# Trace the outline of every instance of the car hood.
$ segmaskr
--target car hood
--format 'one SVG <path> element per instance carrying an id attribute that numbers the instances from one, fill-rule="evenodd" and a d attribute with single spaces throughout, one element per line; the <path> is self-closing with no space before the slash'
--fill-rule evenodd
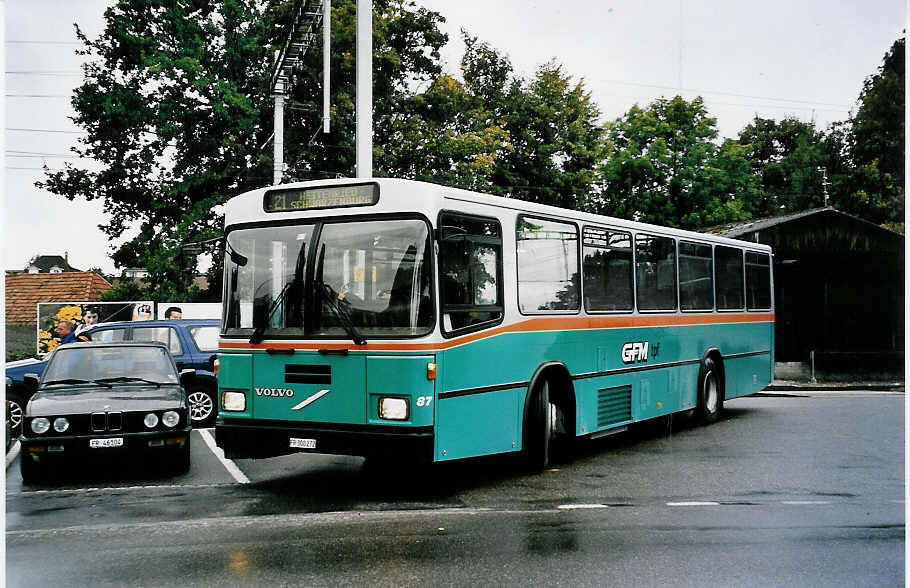
<path id="1" fill-rule="evenodd" d="M 66 414 L 81 414 L 104 411 L 114 411 L 129 412 L 149 410 L 160 410 L 183 407 L 186 403 L 186 397 L 183 388 L 178 386 L 162 386 L 158 388 L 150 385 L 116 385 L 111 388 L 96 386 L 63 386 L 39 390 L 30 400 L 26 409 L 26 416 L 48 416 Z"/>

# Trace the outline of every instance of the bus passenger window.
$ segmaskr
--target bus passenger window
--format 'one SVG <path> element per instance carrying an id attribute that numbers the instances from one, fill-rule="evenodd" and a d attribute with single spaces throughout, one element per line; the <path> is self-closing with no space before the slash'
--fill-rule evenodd
<path id="1" fill-rule="evenodd" d="M 579 307 L 578 229 L 575 225 L 561 222 L 520 216 L 517 227 L 518 297 L 520 310 L 524 313 L 533 313 L 551 311 L 577 311 Z"/>
<path id="2" fill-rule="evenodd" d="M 743 286 L 744 282 L 743 265 L 743 253 L 741 249 L 722 246 L 716 246 L 715 251 L 715 261 L 717 300 L 717 307 L 721 310 L 742 310 L 744 306 Z"/>
<path id="3" fill-rule="evenodd" d="M 501 249 L 502 245 L 500 224 L 496 220 L 443 212 L 440 216 L 439 266 L 442 309 L 442 328 L 445 333 L 489 325 L 501 320 L 503 316 L 501 275 L 502 271 Z"/>
<path id="4" fill-rule="evenodd" d="M 713 283 L 712 250 L 710 245 L 684 242 L 679 242 L 679 255 L 680 305 L 682 310 L 712 310 L 714 290 Z"/>
<path id="5" fill-rule="evenodd" d="M 584 228 L 583 254 L 584 300 L 586 312 L 606 311 L 631 311 L 633 307 L 632 247 L 631 234 L 590 227 Z"/>
<path id="6" fill-rule="evenodd" d="M 639 234 L 635 238 L 636 256 L 636 271 L 639 310 L 675 310 L 677 306 L 676 301 L 676 250 L 674 238 L 662 237 Z"/>
<path id="7" fill-rule="evenodd" d="M 767 310 L 771 308 L 770 264 L 770 255 L 761 253 L 746 252 L 746 272 L 747 306 L 749 310 Z"/>

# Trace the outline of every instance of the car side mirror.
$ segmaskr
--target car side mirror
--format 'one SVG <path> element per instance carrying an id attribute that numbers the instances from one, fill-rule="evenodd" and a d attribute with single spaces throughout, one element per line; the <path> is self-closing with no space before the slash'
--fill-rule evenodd
<path id="1" fill-rule="evenodd" d="M 26 388 L 29 392 L 33 392 L 38 389 L 39 381 L 39 375 L 34 373 L 28 373 L 23 376 L 23 381 Z"/>

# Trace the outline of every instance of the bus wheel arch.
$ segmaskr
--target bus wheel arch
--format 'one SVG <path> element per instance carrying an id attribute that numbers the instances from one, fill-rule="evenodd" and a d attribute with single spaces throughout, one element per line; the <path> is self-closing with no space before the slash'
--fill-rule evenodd
<path id="1" fill-rule="evenodd" d="M 725 371 L 722 356 L 719 350 L 714 347 L 705 352 L 700 363 L 697 384 L 697 403 L 696 414 L 704 423 L 709 424 L 717 421 L 722 410 L 725 398 Z"/>
<path id="2" fill-rule="evenodd" d="M 538 471 L 548 466 L 551 456 L 564 450 L 575 435 L 576 410 L 575 393 L 570 374 L 563 362 L 551 361 L 540 365 L 531 378 L 524 404 L 522 434 L 522 444 L 524 460 L 529 469 Z"/>

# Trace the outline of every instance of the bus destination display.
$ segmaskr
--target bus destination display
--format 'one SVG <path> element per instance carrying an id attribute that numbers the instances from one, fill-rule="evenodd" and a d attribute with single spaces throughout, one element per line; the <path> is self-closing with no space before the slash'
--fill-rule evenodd
<path id="1" fill-rule="evenodd" d="M 275 190 L 267 191 L 264 198 L 264 211 L 269 212 L 280 212 L 339 207 L 368 206 L 378 203 L 378 184 L 363 184 L 351 186 L 333 186 L 325 187 Z"/>

